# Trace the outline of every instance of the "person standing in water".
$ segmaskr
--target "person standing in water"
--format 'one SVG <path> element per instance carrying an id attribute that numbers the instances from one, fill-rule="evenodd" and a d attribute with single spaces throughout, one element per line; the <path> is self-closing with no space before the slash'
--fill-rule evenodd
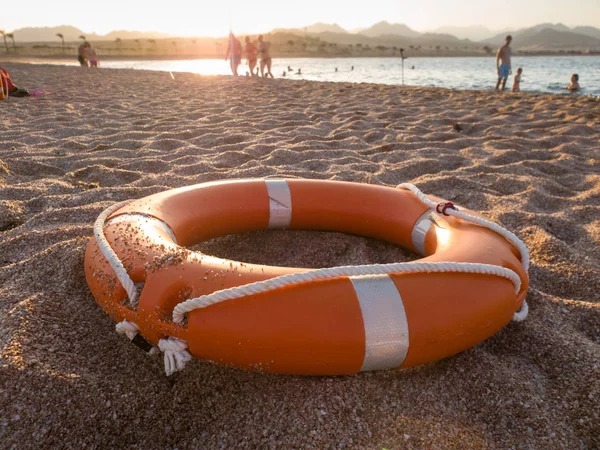
<path id="1" fill-rule="evenodd" d="M 257 64 L 257 47 L 251 41 L 249 36 L 245 36 L 245 50 L 247 58 L 247 62 L 249 67 L 249 71 L 251 76 L 255 76 L 254 70 Z"/>
<path id="2" fill-rule="evenodd" d="M 505 39 L 504 45 L 498 49 L 496 56 L 496 63 L 498 76 L 498 80 L 496 85 L 495 90 L 498 91 L 501 85 L 501 90 L 504 91 L 506 83 L 508 78 L 511 73 L 511 53 L 510 44 L 512 40 L 512 36 L 508 35 Z"/>
<path id="3" fill-rule="evenodd" d="M 272 59 L 269 52 L 269 43 L 263 40 L 263 35 L 258 35 L 258 52 L 260 56 L 260 68 L 261 76 L 265 77 L 265 71 L 264 73 L 265 67 L 267 70 L 267 76 L 274 78 L 271 72 L 272 63 Z"/>
<path id="4" fill-rule="evenodd" d="M 230 33 L 228 46 L 226 54 L 225 60 L 229 60 L 231 55 L 230 66 L 234 77 L 238 77 L 238 69 L 242 59 L 242 45 L 239 39 L 235 37 L 234 33 Z"/>

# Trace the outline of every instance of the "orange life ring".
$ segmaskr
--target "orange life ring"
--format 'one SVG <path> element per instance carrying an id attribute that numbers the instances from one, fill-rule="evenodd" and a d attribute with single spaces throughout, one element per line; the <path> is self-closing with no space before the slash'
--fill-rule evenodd
<path id="1" fill-rule="evenodd" d="M 366 370 L 414 366 L 448 357 L 478 344 L 504 327 L 522 306 L 528 286 L 528 276 L 517 248 L 493 230 L 444 214 L 444 206 L 435 213 L 409 190 L 355 183 L 299 179 L 281 180 L 262 179 L 213 182 L 163 192 L 130 202 L 110 215 L 103 229 L 107 240 L 133 281 L 144 285 L 136 309 L 126 304 L 127 294 L 94 238 L 89 241 L 84 261 L 87 283 L 101 307 L 116 320 L 134 322 L 145 339 L 153 344 L 168 336 L 185 341 L 192 356 L 226 365 L 277 373 L 319 375 L 352 374 Z M 327 230 L 377 238 L 423 254 L 422 263 L 458 262 L 498 266 L 518 274 L 519 291 L 509 279 L 485 273 L 395 273 L 366 276 L 341 276 L 292 285 L 215 304 L 188 312 L 186 325 L 175 324 L 171 317 L 176 306 L 187 299 L 242 285 L 294 273 L 305 272 L 309 269 L 262 266 L 226 260 L 190 251 L 186 247 L 217 236 L 269 228 Z"/>

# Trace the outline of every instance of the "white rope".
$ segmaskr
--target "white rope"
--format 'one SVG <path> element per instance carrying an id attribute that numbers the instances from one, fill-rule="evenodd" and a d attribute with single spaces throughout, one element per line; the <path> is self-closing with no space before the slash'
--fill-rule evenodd
<path id="1" fill-rule="evenodd" d="M 138 325 L 133 322 L 128 321 L 124 320 L 116 324 L 116 332 L 119 334 L 125 334 L 130 340 L 134 339 L 139 330 Z"/>
<path id="2" fill-rule="evenodd" d="M 343 266 L 330 268 L 318 269 L 302 273 L 288 274 L 270 279 L 232 288 L 222 290 L 206 295 L 188 300 L 177 305 L 173 312 L 173 321 L 178 324 L 182 323 L 186 314 L 196 309 L 203 308 L 225 301 L 239 298 L 255 294 L 263 293 L 291 285 L 348 276 L 356 276 L 401 273 L 442 273 L 446 272 L 461 273 L 484 274 L 497 276 L 505 278 L 512 282 L 517 293 L 520 289 L 521 283 L 519 276 L 513 271 L 509 269 L 489 264 L 448 262 L 422 262 L 418 262 L 383 264 L 377 265 Z"/>
<path id="3" fill-rule="evenodd" d="M 128 321 L 124 320 L 116 324 L 116 330 L 118 334 L 124 334 L 131 340 L 133 340 L 139 332 L 139 326 L 133 322 Z M 149 355 L 154 355 L 159 353 L 159 349 L 155 346 L 153 346 L 148 352 Z"/>
<path id="4" fill-rule="evenodd" d="M 113 213 L 129 203 L 133 200 L 126 200 L 110 207 L 103 211 L 98 217 L 94 225 L 94 236 L 102 253 L 114 271 L 117 277 L 126 291 L 132 308 L 137 305 L 137 290 L 134 283 L 129 276 L 122 263 L 106 239 L 104 233 L 104 226 L 107 218 Z M 159 340 L 159 349 L 164 352 L 165 370 L 167 376 L 178 370 L 182 369 L 190 358 L 191 360 L 191 355 L 186 351 L 187 345 L 184 341 L 174 338 L 168 338 Z M 117 333 L 126 335 L 132 341 L 138 332 L 139 328 L 135 323 L 124 320 L 116 325 L 116 329 Z M 153 347 L 148 354 L 153 355 L 157 353 L 157 348 Z"/>
<path id="5" fill-rule="evenodd" d="M 520 322 L 526 319 L 528 315 L 529 309 L 528 305 L 526 301 L 524 301 L 521 307 L 521 309 L 513 314 L 513 318 L 512 320 L 516 322 Z"/>
<path id="6" fill-rule="evenodd" d="M 470 222 L 489 229 L 502 236 L 517 248 L 521 257 L 521 262 L 526 273 L 529 273 L 530 259 L 529 251 L 523 241 L 518 238 L 515 234 L 495 223 L 485 219 L 462 212 L 456 206 L 445 209 L 445 214 L 451 216 Z M 404 183 L 397 186 L 397 188 L 406 189 L 418 197 L 420 201 L 430 208 L 436 210 L 437 204 L 431 200 L 421 191 L 414 185 L 408 183 Z M 512 320 L 518 322 L 523 321 L 528 315 L 529 308 L 525 299 L 520 310 L 514 313 Z"/>
<path id="7" fill-rule="evenodd" d="M 528 250 L 524 243 L 514 234 L 508 230 L 495 223 L 485 219 L 468 214 L 457 209 L 447 208 L 445 214 L 476 224 L 489 229 L 499 234 L 515 246 L 519 250 L 521 257 L 521 262 L 526 272 L 529 272 L 530 259 Z M 405 183 L 397 186 L 397 188 L 408 190 L 419 198 L 418 199 L 428 207 L 434 210 L 438 204 L 428 198 L 425 194 L 412 184 Z"/>
<path id="8" fill-rule="evenodd" d="M 188 345 L 184 340 L 172 337 L 170 337 L 159 340 L 158 347 L 164 354 L 164 363 L 166 376 L 169 376 L 175 372 L 183 369 L 189 360 L 191 360 L 191 354 L 187 351 Z"/>
<path id="9" fill-rule="evenodd" d="M 103 228 L 107 218 L 114 212 L 133 201 L 127 200 L 111 206 L 102 212 L 98 217 L 94 225 L 93 231 L 95 238 L 102 253 L 112 268 L 127 293 L 131 306 L 135 307 L 137 303 L 137 290 L 134 283 L 128 274 L 122 263 L 104 236 L 104 232 Z"/>

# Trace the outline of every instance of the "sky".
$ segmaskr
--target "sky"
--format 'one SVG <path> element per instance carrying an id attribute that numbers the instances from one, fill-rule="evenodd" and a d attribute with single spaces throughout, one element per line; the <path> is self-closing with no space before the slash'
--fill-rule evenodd
<path id="1" fill-rule="evenodd" d="M 88 33 L 104 34 L 113 30 L 159 31 L 181 36 L 215 36 L 227 34 L 230 22 L 234 30 L 240 33 L 252 33 L 268 31 L 274 28 L 302 27 L 316 22 L 337 23 L 347 29 L 366 27 L 383 20 L 405 24 L 418 31 L 427 31 L 446 25 L 459 26 L 482 25 L 494 30 L 520 28 L 546 22 L 560 22 L 570 26 L 585 25 L 600 27 L 600 0 L 460 0 L 370 0 L 366 2 L 331 0 L 230 0 L 223 1 L 187 0 L 112 0 L 93 1 L 71 0 L 19 0 L 12 13 L 0 15 L 0 28 L 7 31 L 29 26 L 73 25 Z"/>

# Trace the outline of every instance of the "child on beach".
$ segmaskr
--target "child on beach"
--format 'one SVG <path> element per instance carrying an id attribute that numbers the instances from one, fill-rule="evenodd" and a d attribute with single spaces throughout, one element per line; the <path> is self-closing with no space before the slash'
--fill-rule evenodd
<path id="1" fill-rule="evenodd" d="M 89 60 L 90 66 L 91 67 L 98 67 L 98 60 L 96 52 L 94 48 L 90 45 L 87 50 L 87 55 Z"/>
<path id="2" fill-rule="evenodd" d="M 512 92 L 520 92 L 520 85 L 522 70 L 523 72 L 522 68 L 518 68 L 517 71 L 516 75 L 515 75 L 512 88 Z"/>
<path id="3" fill-rule="evenodd" d="M 580 90 L 580 87 L 578 82 L 579 78 L 578 74 L 572 74 L 570 80 L 570 84 L 565 88 L 571 92 L 576 92 Z"/>

